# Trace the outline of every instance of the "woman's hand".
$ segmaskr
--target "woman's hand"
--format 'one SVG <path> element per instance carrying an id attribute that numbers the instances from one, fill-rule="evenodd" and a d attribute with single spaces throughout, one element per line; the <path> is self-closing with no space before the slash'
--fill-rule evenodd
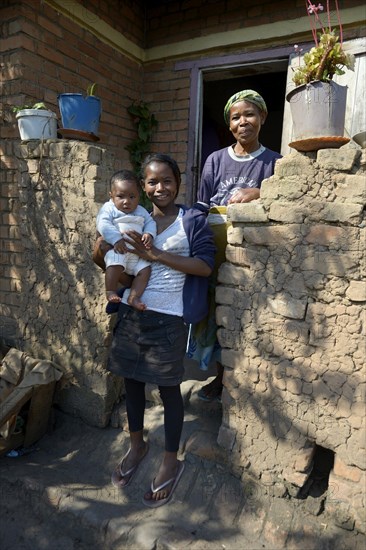
<path id="1" fill-rule="evenodd" d="M 122 238 L 114 244 L 114 250 L 118 253 L 123 254 L 128 252 L 129 251 L 123 238 Z"/>
<path id="2" fill-rule="evenodd" d="M 125 241 L 131 245 L 133 249 L 129 249 L 129 252 L 135 253 L 141 258 L 148 261 L 157 261 L 159 253 L 163 252 L 152 245 L 151 247 L 147 249 L 142 239 L 142 235 L 140 233 L 131 230 L 126 232 L 124 237 Z"/>
<path id="3" fill-rule="evenodd" d="M 240 203 L 247 203 L 257 199 L 260 197 L 260 189 L 258 188 L 245 188 L 243 189 L 239 189 L 235 191 L 235 192 L 230 199 L 229 199 L 227 204 Z"/>
<path id="4" fill-rule="evenodd" d="M 129 251 L 136 254 L 141 258 L 147 261 L 152 262 L 156 261 L 178 271 L 188 274 L 197 275 L 206 277 L 210 275 L 213 269 L 201 259 L 194 257 L 188 257 L 179 255 L 162 250 L 152 245 L 151 249 L 146 249 L 144 244 L 141 239 L 141 234 L 134 231 L 127 231 L 124 239 L 135 249 Z"/>

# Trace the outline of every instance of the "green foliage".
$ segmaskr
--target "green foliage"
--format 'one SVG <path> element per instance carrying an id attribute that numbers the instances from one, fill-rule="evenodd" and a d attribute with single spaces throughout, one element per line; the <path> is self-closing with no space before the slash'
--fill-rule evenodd
<path id="1" fill-rule="evenodd" d="M 322 16 L 325 7 L 320 3 L 317 5 L 313 4 L 311 0 L 305 0 L 306 7 L 309 18 L 312 35 L 315 45 L 309 52 L 305 53 L 303 59 L 304 65 L 299 64 L 299 67 L 294 71 L 293 80 L 296 86 L 307 84 L 313 81 L 329 82 L 333 79 L 334 75 L 340 75 L 344 74 L 343 68 L 354 69 L 354 56 L 350 54 L 346 54 L 343 49 L 343 35 L 342 26 L 338 4 L 338 0 L 335 0 L 334 6 L 339 26 L 339 37 L 336 33 L 336 29 L 332 29 L 331 21 L 334 16 L 331 12 L 331 5 L 330 0 L 327 0 L 325 12 Z M 299 55 L 302 49 L 295 45 L 295 50 Z"/>
<path id="2" fill-rule="evenodd" d="M 46 105 L 42 102 L 38 102 L 33 105 L 14 106 L 12 107 L 12 111 L 16 113 L 17 113 L 22 110 L 27 109 L 42 109 L 47 110 L 47 109 Z"/>
<path id="3" fill-rule="evenodd" d="M 89 85 L 87 88 L 87 96 L 94 96 L 95 94 L 96 84 L 95 82 L 90 84 Z"/>
<path id="4" fill-rule="evenodd" d="M 315 80 L 326 82 L 332 80 L 335 74 L 340 75 L 345 74 L 343 68 L 347 68 L 353 70 L 354 66 L 354 58 L 351 54 L 346 54 L 338 40 L 339 39 L 334 30 L 320 35 L 318 45 L 313 47 L 309 52 L 305 53 L 303 57 L 304 65 L 299 67 L 295 72 L 293 76 L 293 81 L 297 86 L 308 83 Z"/>
<path id="5" fill-rule="evenodd" d="M 150 113 L 149 105 L 141 100 L 140 102 L 131 104 L 127 109 L 128 113 L 130 114 L 137 129 L 137 136 L 139 136 L 124 148 L 129 152 L 131 163 L 138 177 L 141 178 L 141 165 L 145 157 L 150 151 L 150 145 L 153 133 L 157 126 L 158 122 L 153 113 Z M 143 191 L 140 201 L 141 205 L 150 210 L 151 208 L 151 203 Z"/>

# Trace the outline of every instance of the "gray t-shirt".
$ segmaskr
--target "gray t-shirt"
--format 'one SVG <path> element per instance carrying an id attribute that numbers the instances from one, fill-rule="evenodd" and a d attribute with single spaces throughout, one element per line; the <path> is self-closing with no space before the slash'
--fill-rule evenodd
<path id="1" fill-rule="evenodd" d="M 238 156 L 234 153 L 233 146 L 230 146 L 212 153 L 206 160 L 202 173 L 201 180 L 198 192 L 198 201 L 211 206 L 227 205 L 228 201 L 235 191 L 241 188 L 260 188 L 262 181 L 273 175 L 275 162 L 281 155 L 262 146 L 256 151 L 245 156 Z"/>

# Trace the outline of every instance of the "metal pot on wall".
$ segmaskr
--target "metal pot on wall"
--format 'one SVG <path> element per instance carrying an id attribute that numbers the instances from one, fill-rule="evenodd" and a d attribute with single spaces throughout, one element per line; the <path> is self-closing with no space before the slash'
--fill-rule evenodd
<path id="1" fill-rule="evenodd" d="M 300 151 L 311 151 L 326 148 L 336 148 L 348 142 L 349 138 L 344 137 L 344 130 L 347 94 L 347 86 L 342 86 L 332 81 L 328 82 L 316 81 L 296 87 L 287 94 L 286 99 L 290 104 L 291 116 L 292 114 L 294 141 L 288 145 Z"/>
<path id="2" fill-rule="evenodd" d="M 366 131 L 363 131 L 356 134 L 352 137 L 353 141 L 355 141 L 361 148 L 365 149 L 366 147 Z"/>

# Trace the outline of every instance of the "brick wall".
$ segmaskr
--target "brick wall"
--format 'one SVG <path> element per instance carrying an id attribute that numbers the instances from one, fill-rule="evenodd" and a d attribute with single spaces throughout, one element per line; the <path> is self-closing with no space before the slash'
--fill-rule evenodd
<path id="1" fill-rule="evenodd" d="M 220 0 L 206 1 L 200 0 L 178 1 L 174 1 L 155 3 L 151 5 L 146 1 L 147 11 L 147 42 L 150 47 L 192 39 L 198 37 L 229 31 L 237 31 L 242 34 L 242 42 L 245 43 L 245 29 L 256 26 L 269 24 L 280 21 L 293 20 L 304 17 L 306 13 L 304 1 L 294 2 L 290 0 L 282 0 L 274 2 L 269 0 L 260 2 L 253 0 L 228 0 L 224 2 Z M 339 1 L 340 10 L 363 5 L 363 1 L 357 0 Z M 288 35 L 288 43 L 291 43 L 291 30 Z M 308 32 L 305 39 L 309 40 Z M 281 45 L 285 44 L 282 38 Z"/>
<path id="2" fill-rule="evenodd" d="M 16 158 L 16 148 L 20 140 L 15 117 L 11 110 L 12 105 L 32 104 L 41 100 L 60 117 L 57 102 L 58 92 L 85 92 L 89 83 L 97 82 L 97 95 L 101 98 L 102 110 L 100 129 L 100 144 L 106 147 L 114 156 L 115 169 L 125 166 L 130 167 L 128 152 L 124 148 L 135 136 L 135 129 L 131 118 L 126 109 L 134 101 L 141 98 L 143 70 L 141 66 L 102 42 L 92 34 L 41 1 L 23 2 L 6 1 L 0 5 L 0 34 L 2 38 L 1 70 L 2 78 L 0 113 L 1 122 L 0 127 L 0 199 L 1 203 L 0 226 L 0 332 L 3 339 L 20 344 L 18 325 L 20 302 L 18 294 L 21 277 L 21 269 L 25 261 L 25 250 L 19 236 L 19 209 L 18 164 Z M 103 7 L 101 14 L 113 26 L 113 20 L 128 38 L 142 43 L 144 25 L 139 6 L 134 2 L 127 2 L 124 7 L 117 10 L 120 3 L 97 2 L 95 8 Z"/>
<path id="3" fill-rule="evenodd" d="M 3 7 L 1 11 L 4 22 L 1 28 L 3 39 L 3 71 L 6 82 L 2 98 L 3 104 L 2 110 L 6 125 L 1 128 L 1 138 L 17 138 L 17 128 L 9 106 L 42 101 L 59 115 L 57 101 L 57 94 L 65 92 L 86 93 L 87 86 L 95 81 L 97 85 L 96 94 L 101 98 L 103 115 L 101 119 L 100 136 L 101 142 L 115 152 L 121 161 L 127 161 L 128 155 L 123 146 L 134 138 L 134 127 L 126 109 L 133 101 L 141 98 L 142 80 L 143 72 L 141 66 L 122 55 L 68 18 L 58 13 L 44 2 L 32 2 L 31 6 L 21 2 L 18 10 Z M 123 20 L 123 10 L 118 15 Z"/>
<path id="4" fill-rule="evenodd" d="M 246 205 L 231 205 L 227 212 L 233 225 L 228 233 L 227 262 L 220 267 L 216 298 L 219 341 L 223 347 L 224 380 L 223 419 L 218 441 L 228 450 L 232 465 L 239 475 L 251 474 L 261 481 L 268 490 L 297 497 L 309 481 L 317 446 L 334 453 L 334 466 L 330 473 L 328 491 L 323 498 L 326 512 L 341 525 L 366 531 L 364 495 L 366 459 L 365 408 L 365 372 L 364 355 L 366 290 L 365 275 L 365 217 L 366 195 L 365 178 L 366 156 L 354 145 L 347 145 L 337 150 L 331 149 L 308 154 L 294 153 L 276 163 L 275 175 L 262 183 L 261 199 Z"/>
<path id="5" fill-rule="evenodd" d="M 152 148 L 153 152 L 163 152 L 169 154 L 177 161 L 182 173 L 182 185 L 179 199 L 183 202 L 185 201 L 185 188 L 187 179 L 191 175 L 186 173 L 186 168 L 188 137 L 189 103 L 190 79 L 189 71 L 174 71 L 174 61 L 167 61 L 158 63 L 149 64 L 145 69 L 144 80 L 147 84 L 144 88 L 144 98 L 150 105 L 151 110 L 155 115 L 159 123 L 158 129 L 153 138 Z"/>
<path id="6" fill-rule="evenodd" d="M 97 212 L 108 192 L 108 183 L 114 167 L 114 156 L 105 148 L 78 141 L 58 140 L 48 140 L 42 143 L 35 140 L 20 145 L 16 152 L 19 169 L 19 240 L 23 249 L 24 264 L 17 274 L 17 298 L 20 312 L 17 323 L 22 349 L 35 357 L 49 359 L 73 372 L 73 381 L 58 394 L 57 401 L 63 409 L 82 418 L 90 424 L 103 427 L 108 423 L 113 405 L 122 383 L 105 371 L 110 335 L 110 318 L 105 312 L 104 277 L 101 270 L 93 263 L 91 256 L 95 235 L 95 220 Z"/>

